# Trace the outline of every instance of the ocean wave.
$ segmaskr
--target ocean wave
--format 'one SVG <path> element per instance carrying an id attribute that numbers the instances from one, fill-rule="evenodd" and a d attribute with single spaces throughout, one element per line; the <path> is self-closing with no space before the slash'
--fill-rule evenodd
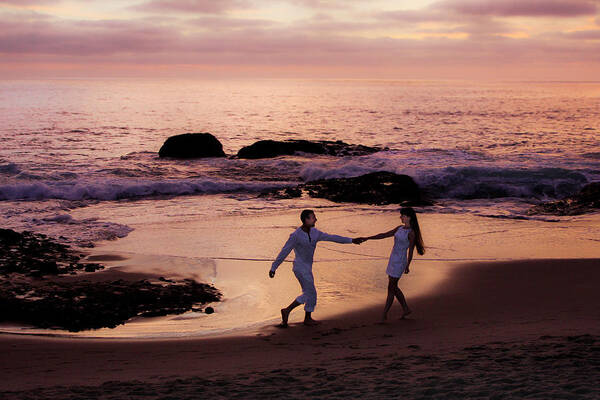
<path id="1" fill-rule="evenodd" d="M 561 198 L 577 192 L 588 182 L 587 176 L 580 172 L 562 168 L 518 168 L 496 167 L 452 167 L 424 170 L 414 170 L 409 171 L 402 165 L 383 162 L 378 165 L 375 163 L 368 165 L 353 162 L 331 168 L 321 165 L 308 165 L 301 170 L 301 178 L 305 181 L 312 181 L 321 179 L 344 178 L 354 177 L 373 172 L 383 171 L 411 175 L 423 190 L 432 198 L 466 199 L 519 198 L 533 198 L 537 199 L 552 198 Z"/>
<path id="2" fill-rule="evenodd" d="M 33 200 L 54 199 L 77 200 L 113 200 L 164 195 L 210 194 L 219 193 L 244 192 L 258 192 L 264 190 L 285 187 L 290 185 L 284 182 L 245 182 L 200 178 L 193 179 L 145 180 L 107 179 L 99 181 L 79 181 L 75 180 L 63 181 L 50 181 L 0 185 L 0 200 Z"/>
<path id="3" fill-rule="evenodd" d="M 493 167 L 448 167 L 442 169 L 426 172 L 414 177 L 420 186 L 433 197 L 442 198 L 465 199 L 482 199 L 514 197 L 521 198 L 561 198 L 577 192 L 589 179 L 581 172 L 560 168 L 532 168 L 528 169 Z"/>
<path id="4" fill-rule="evenodd" d="M 303 168 L 300 173 L 300 176 L 303 181 L 313 181 L 323 179 L 346 178 L 355 177 L 373 172 L 384 171 L 391 172 L 395 172 L 394 168 L 390 166 L 375 166 L 351 162 L 335 167 L 317 164 L 318 165 L 308 165 Z"/>
<path id="5" fill-rule="evenodd" d="M 22 223 L 22 228 L 46 234 L 57 239 L 58 241 L 81 247 L 94 247 L 96 242 L 104 240 L 114 240 L 125 237 L 135 229 L 126 225 L 107 221 L 103 221 L 98 218 L 75 219 L 69 214 L 56 214 L 56 215 L 37 218 L 37 217 L 26 218 Z"/>

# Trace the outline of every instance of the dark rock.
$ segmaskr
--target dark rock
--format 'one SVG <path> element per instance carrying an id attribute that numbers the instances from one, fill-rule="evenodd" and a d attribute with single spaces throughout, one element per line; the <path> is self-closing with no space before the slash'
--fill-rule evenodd
<path id="1" fill-rule="evenodd" d="M 206 315 L 207 314 L 211 314 L 214 313 L 214 309 L 213 308 L 209 306 L 210 307 L 206 307 L 204 311 Z"/>
<path id="2" fill-rule="evenodd" d="M 95 263 L 91 263 L 87 264 L 83 264 L 85 265 L 84 270 L 87 272 L 94 272 L 97 270 L 104 268 L 102 265 Z"/>
<path id="3" fill-rule="evenodd" d="M 122 279 L 90 282 L 88 274 L 71 275 L 83 270 L 92 272 L 105 267 L 100 264 L 79 262 L 84 255 L 74 251 L 69 247 L 44 236 L 25 231 L 20 233 L 7 229 L 0 229 L 0 322 L 7 321 L 20 322 L 43 328 L 59 328 L 75 331 L 116 326 L 135 316 L 163 315 L 188 311 L 194 306 L 219 301 L 221 297 L 220 292 L 212 286 L 187 279 L 180 281 L 164 278 L 155 282 L 144 280 L 135 281 Z"/>
<path id="4" fill-rule="evenodd" d="M 169 137 L 162 146 L 159 151 L 159 157 L 186 158 L 224 157 L 225 157 L 221 142 L 209 133 L 186 133 Z"/>
<path id="5" fill-rule="evenodd" d="M 59 328 L 76 331 L 106 327 L 114 327 L 135 316 L 147 317 L 182 313 L 192 309 L 195 305 L 219 301 L 222 295 L 212 286 L 191 280 L 177 281 L 166 286 L 162 282 L 150 283 L 144 280 L 132 281 L 125 280 L 92 282 L 88 280 L 48 281 L 34 285 L 30 282 L 21 280 L 14 282 L 0 278 L 0 321 L 9 321 L 26 323 L 42 328 Z"/>
<path id="6" fill-rule="evenodd" d="M 238 151 L 237 157 L 248 159 L 270 158 L 285 155 L 292 155 L 298 152 L 329 155 L 336 156 L 357 156 L 375 153 L 382 150 L 381 148 L 358 145 L 348 144 L 341 141 L 319 141 L 297 140 L 276 141 L 272 140 L 261 140 L 249 146 L 244 147 Z"/>
<path id="7" fill-rule="evenodd" d="M 0 229 L 0 243 L 7 246 L 14 245 L 18 244 L 21 240 L 23 236 L 15 231 L 8 229 Z"/>
<path id="8" fill-rule="evenodd" d="M 276 199 L 286 199 L 297 198 L 302 196 L 302 190 L 298 187 L 288 187 L 288 188 L 264 191 L 259 194 L 259 197 L 266 197 Z"/>
<path id="9" fill-rule="evenodd" d="M 543 214 L 547 214 L 563 216 L 570 215 L 577 215 L 595 211 L 600 209 L 600 182 L 593 182 L 584 186 L 579 193 L 561 200 L 542 203 L 531 208 L 528 212 L 529 215 Z"/>
<path id="10" fill-rule="evenodd" d="M 36 276 L 68 274 L 75 271 L 93 271 L 104 268 L 101 264 L 83 264 L 79 262 L 83 256 L 69 247 L 43 235 L 33 233 L 28 231 L 18 232 L 8 229 L 0 229 L 0 276 L 15 273 L 27 276 Z"/>
<path id="11" fill-rule="evenodd" d="M 416 206 L 431 205 L 433 203 L 423 198 L 419 187 L 411 177 L 406 175 L 400 175 L 389 172 L 376 172 L 352 178 L 343 178 L 318 180 L 306 183 L 299 186 L 304 190 L 306 190 L 311 197 L 321 198 L 325 198 L 335 202 L 348 202 L 383 205 L 386 204 L 402 204 L 407 201 Z"/>
<path id="12" fill-rule="evenodd" d="M 346 202 L 383 205 L 388 204 L 400 204 L 404 206 L 432 206 L 433 202 L 425 198 L 419 187 L 411 177 L 406 175 L 400 175 L 389 172 L 377 172 L 355 177 L 316 180 L 301 184 L 294 188 L 276 189 L 263 192 L 258 196 L 277 199 L 287 199 L 301 197 L 303 193 L 316 198 L 324 198 L 336 202 Z"/>

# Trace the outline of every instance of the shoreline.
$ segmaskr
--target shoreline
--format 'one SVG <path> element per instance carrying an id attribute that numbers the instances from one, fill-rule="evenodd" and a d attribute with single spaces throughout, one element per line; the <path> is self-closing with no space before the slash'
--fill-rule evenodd
<path id="1" fill-rule="evenodd" d="M 148 222 L 144 219 L 126 220 L 116 217 L 118 223 L 132 224 L 136 229 L 125 238 L 101 243 L 95 248 L 85 250 L 87 261 L 102 262 L 106 269 L 88 275 L 87 279 L 98 280 L 113 273 L 141 278 L 160 277 L 177 280 L 190 279 L 211 284 L 223 293 L 223 300 L 209 305 L 216 311 L 210 315 L 194 312 L 149 318 L 135 318 L 113 329 L 105 328 L 74 333 L 22 328 L 12 325 L 1 330 L 57 335 L 72 337 L 105 339 L 114 338 L 149 339 L 232 336 L 258 333 L 262 326 L 277 323 L 280 317 L 278 310 L 298 294 L 299 287 L 288 262 L 274 280 L 268 278 L 269 259 L 277 254 L 284 240 L 297 224 L 298 216 L 295 210 L 284 212 L 272 210 L 258 215 L 237 215 L 185 220 L 162 218 Z M 505 262 L 546 258 L 591 258 L 597 254 L 593 240 L 589 240 L 600 227 L 600 214 L 571 218 L 565 226 L 545 222 L 496 219 L 474 216 L 438 213 L 422 215 L 422 228 L 426 233 L 427 255 L 415 257 L 412 272 L 399 282 L 408 299 L 429 292 L 454 273 L 455 268 L 469 262 Z M 391 244 L 391 240 L 369 241 L 359 246 L 320 242 L 315 258 L 314 270 L 319 294 L 318 317 L 329 318 L 381 303 L 387 286 L 385 266 Z M 331 206 L 326 200 L 316 208 L 320 217 L 319 230 L 354 237 L 388 230 L 396 222 L 393 211 L 363 210 L 358 214 L 350 207 Z M 98 204 L 99 208 L 79 209 L 77 218 L 87 218 L 114 210 Z M 292 313 L 291 322 L 302 319 Z M 116 208 L 115 217 L 123 214 Z M 257 236 L 262 241 L 256 245 Z"/>
<path id="2" fill-rule="evenodd" d="M 594 283 L 600 279 L 600 259 L 564 259 L 464 264 L 447 280 L 427 295 L 407 298 L 414 312 L 406 321 L 396 321 L 400 307 L 395 303 L 390 313 L 391 323 L 384 325 L 376 324 L 381 307 L 370 307 L 325 320 L 321 326 L 311 329 L 294 322 L 286 331 L 268 326 L 256 335 L 216 338 L 194 338 L 119 340 L 90 339 L 86 340 L 8 335 L 0 335 L 0 352 L 5 358 L 1 372 L 4 391 L 23 390 L 60 385 L 97 385 L 107 381 L 121 381 L 144 380 L 159 385 L 175 377 L 179 379 L 199 377 L 214 381 L 220 377 L 237 384 L 244 374 L 262 372 L 275 379 L 281 376 L 281 369 L 314 368 L 325 366 L 328 372 L 339 373 L 350 366 L 357 368 L 374 363 L 385 363 L 392 357 L 406 357 L 432 355 L 443 358 L 454 352 L 473 346 L 484 346 L 483 351 L 492 351 L 493 343 L 529 343 L 535 347 L 542 337 L 560 337 L 590 335 L 593 344 L 600 332 L 600 316 L 597 311 L 597 295 Z M 597 351 L 586 362 L 597 362 L 598 356 Z M 510 289 L 513 296 L 504 298 L 499 296 Z M 570 274 L 563 274 L 566 265 Z M 567 278 L 570 286 L 564 291 Z"/>

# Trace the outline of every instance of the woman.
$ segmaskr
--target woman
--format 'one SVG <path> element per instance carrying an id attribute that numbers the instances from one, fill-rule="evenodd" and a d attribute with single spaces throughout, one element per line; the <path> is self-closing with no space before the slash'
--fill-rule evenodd
<path id="1" fill-rule="evenodd" d="M 407 304 L 404 296 L 398 285 L 399 279 L 403 273 L 409 273 L 409 266 L 412 260 L 415 246 L 419 255 L 423 255 L 425 250 L 416 213 L 411 207 L 405 207 L 400 210 L 403 225 L 397 227 L 389 231 L 361 239 L 365 240 L 377 240 L 394 236 L 394 245 L 389 260 L 386 272 L 389 276 L 387 300 L 385 306 L 383 314 L 382 321 L 386 321 L 388 312 L 392 304 L 395 296 L 403 308 L 402 318 L 410 314 L 411 311 Z"/>

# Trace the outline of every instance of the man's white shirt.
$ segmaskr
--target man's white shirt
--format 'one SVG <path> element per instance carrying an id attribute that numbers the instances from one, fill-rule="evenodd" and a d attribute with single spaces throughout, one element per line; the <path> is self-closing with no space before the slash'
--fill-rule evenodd
<path id="1" fill-rule="evenodd" d="M 316 248 L 316 244 L 320 241 L 329 241 L 339 243 L 352 243 L 352 238 L 337 235 L 333 235 L 320 231 L 315 228 L 310 228 L 309 232 L 305 232 L 300 226 L 292 233 L 279 254 L 271 266 L 271 271 L 275 271 L 289 254 L 293 249 L 295 253 L 295 258 L 293 264 L 293 270 L 312 271 L 312 266 L 314 254 Z"/>

